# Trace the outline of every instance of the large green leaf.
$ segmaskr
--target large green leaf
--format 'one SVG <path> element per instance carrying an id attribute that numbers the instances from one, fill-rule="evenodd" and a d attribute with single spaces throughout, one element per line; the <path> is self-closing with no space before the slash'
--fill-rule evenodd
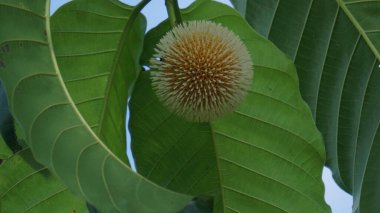
<path id="1" fill-rule="evenodd" d="M 309 0 L 300 1 L 294 0 L 254 0 L 246 2 L 246 19 L 257 31 L 266 36 L 277 45 L 295 61 L 300 79 L 300 88 L 303 97 L 309 105 L 315 118 L 317 125 L 323 134 L 327 149 L 327 165 L 332 169 L 336 182 L 344 189 L 354 195 L 353 212 L 380 212 L 380 175 L 378 167 L 380 152 L 380 131 L 379 127 L 380 119 L 380 99 L 378 95 L 380 91 L 380 69 L 379 65 L 380 55 L 380 1 L 365 1 L 321 0 L 317 1 Z"/>
<path id="2" fill-rule="evenodd" d="M 131 87 L 141 67 L 137 59 L 141 52 L 141 46 L 145 31 L 146 22 L 143 16 L 139 16 L 127 36 L 123 35 L 123 29 L 134 7 L 121 4 L 117 1 L 91 0 L 77 0 L 69 3 L 60 8 L 52 17 L 51 22 L 52 37 L 57 60 L 65 84 L 78 109 L 90 127 L 115 155 L 127 163 L 126 152 L 125 117 L 127 97 Z"/>
<path id="3" fill-rule="evenodd" d="M 246 99 L 235 111 L 211 123 L 188 123 L 165 109 L 152 91 L 148 72 L 141 73 L 131 100 L 131 116 L 130 125 L 133 149 L 138 171 L 155 182 L 168 188 L 193 195 L 214 196 L 214 212 L 330 212 L 323 199 L 324 187 L 320 177 L 325 160 L 325 153 L 321 136 L 314 124 L 310 111 L 302 99 L 298 89 L 298 80 L 293 63 L 271 43 L 253 31 L 246 21 L 235 11 L 227 6 L 210 1 L 198 1 L 183 11 L 183 20 L 192 20 L 205 19 L 220 23 L 228 27 L 240 36 L 250 51 L 254 65 L 255 74 L 253 85 Z M 148 59 L 153 55 L 155 45 L 170 27 L 166 21 L 146 34 L 142 63 L 149 65 Z"/>
<path id="4" fill-rule="evenodd" d="M 154 184 L 148 180 L 135 173 L 106 146 L 99 138 L 76 107 L 72 97 L 63 80 L 55 57 L 50 30 L 49 1 L 41 0 L 34 1 L 24 0 L 17 1 L 11 0 L 0 0 L 0 18 L 1 22 L 0 35 L 0 48 L 6 50 L 0 52 L 0 78 L 4 83 L 7 93 L 11 111 L 14 116 L 26 134 L 27 142 L 37 160 L 46 166 L 62 180 L 71 190 L 80 195 L 102 212 L 174 212 L 180 209 L 189 201 L 191 197 L 172 192 Z M 139 55 L 133 55 L 135 61 L 139 59 Z M 122 70 L 126 72 L 135 72 L 135 70 Z M 83 21 L 79 15 L 77 22 Z M 122 36 L 129 36 L 128 32 Z M 125 32 L 131 31 L 126 28 Z M 115 1 L 111 2 L 121 5 Z"/>
<path id="5" fill-rule="evenodd" d="M 88 212 L 84 201 L 72 194 L 63 183 L 59 181 L 44 167 L 35 161 L 29 148 L 27 148 L 17 153 L 3 163 L 0 167 L 0 212 L 8 213 L 31 212 L 39 213 L 42 212 L 54 212 L 61 213 L 74 212 L 81 213 Z"/>

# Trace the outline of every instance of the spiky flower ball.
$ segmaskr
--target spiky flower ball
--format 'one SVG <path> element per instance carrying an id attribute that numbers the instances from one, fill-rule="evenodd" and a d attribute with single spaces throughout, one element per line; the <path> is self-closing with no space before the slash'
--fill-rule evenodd
<path id="1" fill-rule="evenodd" d="M 151 59 L 152 69 L 151 73 L 152 85 L 159 99 L 167 106 L 178 115 L 190 121 L 201 122 L 206 122 L 211 120 L 233 110 L 244 98 L 251 84 L 253 75 L 251 58 L 246 47 L 241 41 L 238 36 L 228 29 L 219 24 L 209 21 L 191 21 L 175 27 L 162 38 L 156 48 L 156 55 Z"/>

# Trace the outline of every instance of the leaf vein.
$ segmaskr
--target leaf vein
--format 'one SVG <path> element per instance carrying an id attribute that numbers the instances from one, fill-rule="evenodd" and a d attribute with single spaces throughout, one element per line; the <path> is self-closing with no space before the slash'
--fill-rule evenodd
<path id="1" fill-rule="evenodd" d="M 42 168 L 41 168 L 37 170 L 33 171 L 33 172 L 28 174 L 19 180 L 6 191 L 0 196 L 0 199 L 1 201 L 4 196 L 5 198 L 5 195 L 14 189 L 20 184 L 27 179 L 45 170 L 48 170 L 46 169 L 48 168 L 44 167 Z"/>
<path id="2" fill-rule="evenodd" d="M 288 213 L 291 213 L 274 204 L 264 200 L 257 197 L 255 197 L 240 191 L 232 188 L 231 187 L 223 186 L 224 189 L 237 193 L 243 196 L 247 197 L 251 199 L 256 200 L 258 201 L 274 207 L 280 210 L 281 211 Z"/>
<path id="3" fill-rule="evenodd" d="M 73 57 L 90 56 L 104 54 L 109 53 L 113 53 L 117 50 L 113 49 L 109 49 L 111 50 L 106 50 L 90 52 L 79 53 L 75 53 L 74 55 L 74 53 L 66 55 L 55 55 L 57 59 L 58 58 L 62 58 Z"/>
<path id="4" fill-rule="evenodd" d="M 317 155 L 323 163 L 324 162 L 324 158 L 313 145 L 309 143 L 309 141 L 293 132 L 282 127 L 266 121 L 262 120 L 258 118 L 253 117 L 237 110 L 235 110 L 234 113 L 235 113 L 242 116 L 255 120 L 273 127 L 277 129 L 281 130 L 294 136 L 297 138 L 298 138 L 306 144 L 311 147 L 314 152 L 318 154 Z"/>
<path id="5" fill-rule="evenodd" d="M 43 202 L 53 198 L 53 197 L 65 192 L 66 191 L 68 191 L 68 188 L 64 188 L 60 190 L 51 195 L 46 198 L 42 200 L 41 200 L 30 207 L 24 211 L 24 213 L 29 212 L 34 208 L 35 208 L 43 203 Z"/>
<path id="6" fill-rule="evenodd" d="M 117 210 L 120 212 L 122 212 L 118 205 L 116 204 L 114 200 L 113 195 L 112 195 L 107 182 L 106 179 L 104 170 L 105 168 L 105 164 L 108 159 L 111 156 L 108 154 L 106 154 L 105 158 L 103 160 L 101 166 L 102 164 L 101 168 L 102 180 L 104 184 L 108 195 L 112 204 L 115 208 Z"/>
<path id="7" fill-rule="evenodd" d="M 271 151 L 247 142 L 236 138 L 218 131 L 215 131 L 216 134 L 226 137 L 241 143 L 248 146 L 258 149 L 271 155 L 294 166 L 304 173 L 308 176 L 312 178 L 314 181 L 318 182 L 318 180 L 313 176 L 305 170 L 299 165 Z"/>
<path id="8" fill-rule="evenodd" d="M 80 81 L 88 80 L 100 77 L 103 77 L 109 75 L 109 74 L 107 71 L 106 73 L 102 73 L 94 75 L 91 75 L 80 78 L 73 79 L 67 80 L 65 80 L 65 83 L 70 83 Z"/>
<path id="9" fill-rule="evenodd" d="M 45 16 L 42 15 L 30 10 L 28 10 L 24 8 L 17 7 L 13 5 L 2 3 L 1 2 L 0 6 L 2 6 L 11 8 L 22 11 L 22 12 L 29 13 L 33 15 L 38 17 L 39 18 L 45 19 Z"/>
<path id="10" fill-rule="evenodd" d="M 112 19 L 127 20 L 129 19 L 127 17 L 113 16 L 107 15 L 92 11 L 82 10 L 72 9 L 70 10 L 65 10 L 68 11 L 74 12 L 85 13 L 95 15 L 101 17 Z"/>
<path id="11" fill-rule="evenodd" d="M 310 201 L 323 212 L 324 212 L 322 207 L 313 199 L 308 195 L 303 192 L 284 183 L 272 177 L 270 177 L 264 174 L 247 167 L 240 164 L 230 159 L 219 157 L 219 159 L 220 159 L 234 165 L 239 167 L 246 171 L 255 173 L 267 179 L 269 179 L 295 192 Z"/>

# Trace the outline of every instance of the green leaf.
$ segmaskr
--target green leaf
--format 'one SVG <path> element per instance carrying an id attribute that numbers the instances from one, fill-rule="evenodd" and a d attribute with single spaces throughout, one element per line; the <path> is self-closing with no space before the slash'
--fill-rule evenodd
<path id="1" fill-rule="evenodd" d="M 29 147 L 19 152 L 16 152 L 23 147 L 18 144 L 24 139 L 22 135 L 17 135 L 16 130 L 14 126 L 13 119 L 9 111 L 5 92 L 0 82 L 0 127 L 1 132 L 0 137 L 0 212 L 16 213 L 21 212 L 85 212 L 85 202 L 77 197 L 71 194 L 62 182 L 58 181 L 47 169 L 36 162 L 31 153 Z M 4 135 L 7 141 L 5 142 L 2 135 Z M 12 148 L 11 150 L 8 146 Z"/>
<path id="2" fill-rule="evenodd" d="M 126 139 L 125 122 L 127 97 L 138 73 L 141 69 L 137 59 L 141 53 L 143 38 L 145 33 L 146 21 L 142 15 L 138 16 L 133 27 L 126 36 L 123 30 L 134 7 L 120 4 L 116 1 L 90 0 L 73 1 L 63 6 L 52 16 L 51 23 L 52 36 L 56 58 L 61 71 L 62 77 L 71 96 L 79 111 L 93 131 L 116 156 L 126 162 Z"/>
<path id="3" fill-rule="evenodd" d="M 63 80 L 55 57 L 50 30 L 49 1 L 39 0 L 31 2 L 27 0 L 19 1 L 0 0 L 0 20 L 2 20 L 0 32 L 8 32 L 0 35 L 0 48 L 5 50 L 0 53 L 0 60 L 3 64 L 0 68 L 0 77 L 5 85 L 12 114 L 19 123 L 26 134 L 26 139 L 37 161 L 45 165 L 65 183 L 70 190 L 80 195 L 102 212 L 174 212 L 179 210 L 189 201 L 191 197 L 172 192 L 154 184 L 148 180 L 135 173 L 104 144 L 89 125 L 76 106 L 70 93 Z M 76 22 L 84 21 L 79 15 Z M 139 57 L 135 55 L 134 61 L 138 61 Z M 114 3 L 121 6 L 117 1 L 111 1 Z M 129 73 L 135 70 L 124 70 Z M 132 51 L 127 47 L 125 51 Z"/>
<path id="4" fill-rule="evenodd" d="M 300 81 L 301 94 L 310 107 L 318 127 L 324 136 L 327 152 L 327 165 L 332 169 L 336 182 L 345 190 L 354 196 L 353 212 L 380 212 L 380 173 L 377 168 L 380 154 L 380 110 L 380 99 L 378 95 L 380 91 L 380 1 L 338 1 L 323 0 L 317 1 L 309 0 L 305 1 L 289 0 L 253 0 L 247 2 L 246 13 L 246 19 L 258 32 L 267 37 L 292 58 L 296 64 Z"/>
<path id="5" fill-rule="evenodd" d="M 25 212 L 55 212 L 59 213 L 76 212 L 80 213 L 87 212 L 85 202 L 71 193 L 62 182 L 58 181 L 47 169 L 35 161 L 29 148 L 27 148 L 17 153 L 3 163 L 0 167 L 0 212 L 14 213 Z"/>
<path id="6" fill-rule="evenodd" d="M 182 12 L 184 20 L 192 20 L 205 19 L 220 23 L 235 32 L 248 47 L 254 64 L 254 80 L 253 85 L 246 99 L 235 111 L 211 123 L 189 123 L 171 113 L 162 106 L 152 90 L 148 72 L 141 73 L 132 96 L 130 105 L 131 111 L 130 125 L 133 149 L 138 171 L 155 182 L 168 188 L 193 195 L 214 196 L 214 212 L 305 212 L 330 212 L 323 199 L 324 188 L 321 178 L 322 169 L 325 161 L 325 154 L 321 136 L 314 124 L 310 111 L 302 99 L 298 89 L 298 80 L 293 63 L 271 43 L 253 31 L 248 24 L 237 12 L 225 5 L 210 1 L 198 1 Z M 170 28 L 167 21 L 148 32 L 145 40 L 143 56 L 143 63 L 149 65 L 149 60 L 154 52 L 153 47 Z"/>

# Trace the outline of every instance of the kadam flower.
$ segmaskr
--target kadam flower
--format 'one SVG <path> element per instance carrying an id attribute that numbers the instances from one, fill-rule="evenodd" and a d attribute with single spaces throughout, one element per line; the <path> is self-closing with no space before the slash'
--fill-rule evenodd
<path id="1" fill-rule="evenodd" d="M 178 115 L 190 121 L 201 122 L 208 122 L 226 113 L 233 111 L 244 98 L 251 84 L 253 75 L 251 58 L 246 47 L 237 35 L 222 25 L 209 21 L 191 21 L 175 27 L 162 38 L 155 49 L 156 53 L 151 60 L 152 68 L 151 73 L 152 85 L 155 92 L 163 104 Z"/>

